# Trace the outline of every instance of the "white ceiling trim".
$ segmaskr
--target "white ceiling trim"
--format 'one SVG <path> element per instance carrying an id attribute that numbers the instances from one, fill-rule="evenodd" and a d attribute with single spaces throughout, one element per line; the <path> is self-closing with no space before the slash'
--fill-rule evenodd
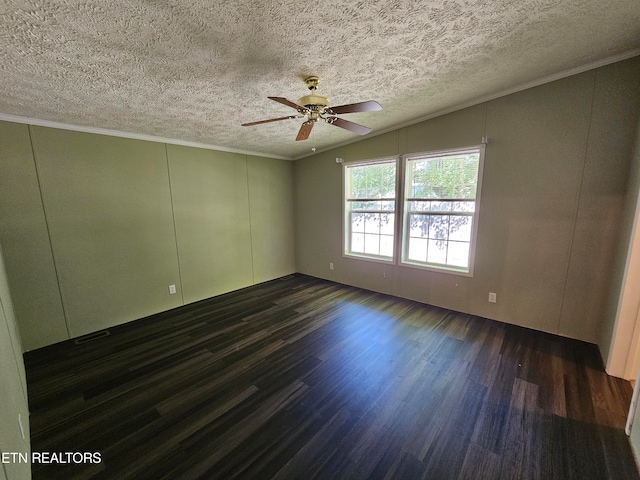
<path id="1" fill-rule="evenodd" d="M 220 151 L 239 154 L 285 160 L 294 160 L 293 157 L 282 156 L 226 147 L 176 139 L 160 137 L 151 135 L 120 131 L 96 127 L 82 126 L 58 122 L 0 113 L 0 121 L 4 121 L 16 123 L 47 127 L 80 132 L 147 141 L 161 143 L 191 147 Z"/>
<path id="2" fill-rule="evenodd" d="M 496 93 L 478 98 L 425 116 L 378 131 L 366 136 L 369 138 L 381 135 L 426 121 L 435 118 L 499 98 L 542 85 L 618 62 L 632 58 L 640 55 L 640 48 L 636 48 L 620 54 L 612 56 L 593 62 L 556 73 L 506 89 Z M 348 141 L 293 158 L 293 160 L 297 160 L 321 153 L 339 148 L 363 140 L 361 137 Z"/>

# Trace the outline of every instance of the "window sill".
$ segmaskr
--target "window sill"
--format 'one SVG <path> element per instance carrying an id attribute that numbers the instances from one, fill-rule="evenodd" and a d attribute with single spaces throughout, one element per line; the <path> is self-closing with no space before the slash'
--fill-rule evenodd
<path id="1" fill-rule="evenodd" d="M 343 253 L 343 257 L 351 259 L 362 260 L 371 262 L 387 264 L 387 265 L 391 264 L 391 265 L 395 264 L 395 260 L 393 258 L 389 258 L 373 256 L 369 256 L 365 254 Z"/>
<path id="2" fill-rule="evenodd" d="M 470 269 L 465 269 L 460 267 L 433 265 L 428 265 L 420 263 L 408 261 L 400 261 L 399 266 L 412 268 L 422 270 L 445 274 L 450 274 L 460 276 L 469 277 L 473 277 L 473 271 Z"/>

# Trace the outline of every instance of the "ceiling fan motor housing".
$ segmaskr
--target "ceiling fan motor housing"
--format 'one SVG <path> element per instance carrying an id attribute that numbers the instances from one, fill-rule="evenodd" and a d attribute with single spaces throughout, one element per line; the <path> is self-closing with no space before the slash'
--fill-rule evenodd
<path id="1" fill-rule="evenodd" d="M 304 106 L 312 110 L 326 109 L 329 105 L 328 99 L 322 96 L 312 93 L 298 99 L 296 103 L 302 106 Z"/>
<path id="2" fill-rule="evenodd" d="M 305 79 L 306 84 L 311 93 L 298 99 L 297 104 L 304 106 L 314 112 L 323 112 L 329 105 L 328 98 L 315 94 L 320 79 L 316 76 L 311 76 Z"/>

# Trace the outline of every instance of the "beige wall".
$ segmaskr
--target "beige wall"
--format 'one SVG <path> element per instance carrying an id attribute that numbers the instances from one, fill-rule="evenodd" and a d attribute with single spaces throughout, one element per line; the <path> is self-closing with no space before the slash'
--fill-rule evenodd
<path id="1" fill-rule="evenodd" d="M 76 337 L 225 292 L 295 272 L 293 244 L 293 191 L 291 162 L 93 134 L 0 122 L 0 213 L 2 217 L 0 236 L 7 260 L 7 270 L 25 350 L 29 350 Z M 177 294 L 169 295 L 168 285 L 176 285 Z"/>
<path id="2" fill-rule="evenodd" d="M 624 202 L 635 128 L 639 114 L 640 57 L 500 98 L 489 102 L 297 161 L 295 165 L 296 261 L 300 272 L 503 321 L 596 343 L 601 341 L 600 326 L 606 324 L 607 306 L 613 294 L 610 288 Z M 334 160 L 340 156 L 346 161 L 480 144 L 483 134 L 490 139 L 486 150 L 474 277 L 470 278 L 342 257 L 342 169 Z M 497 304 L 487 302 L 488 292 L 497 292 Z"/>
<path id="3" fill-rule="evenodd" d="M 0 253 L 0 366 L 0 383 L 1 387 L 0 402 L 0 453 L 22 453 L 30 456 L 29 417 L 26 380 L 20 338 L 16 323 L 1 250 Z M 9 480 L 26 480 L 31 478 L 30 464 L 18 462 L 0 464 L 0 477 Z M 24 431 L 25 437 L 23 440 L 20 428 L 20 422 Z"/>
<path id="4" fill-rule="evenodd" d="M 626 200 L 621 221 L 621 234 L 615 259 L 611 285 L 611 292 L 620 292 L 618 296 L 612 294 L 607 307 L 607 314 L 599 332 L 601 348 L 604 358 L 607 358 L 607 372 L 624 378 L 633 379 L 637 376 L 640 359 L 640 287 L 640 216 L 640 122 L 638 122 L 633 160 L 628 183 Z"/>
<path id="5" fill-rule="evenodd" d="M 561 334 L 575 337 L 585 323 L 590 326 L 589 338 L 595 338 L 605 359 L 609 356 L 610 333 L 603 336 L 603 331 L 612 331 L 606 324 L 611 315 L 610 305 L 616 305 L 621 284 L 615 279 L 623 263 L 618 255 L 620 241 L 630 244 L 630 229 L 626 227 L 629 218 L 633 218 L 633 213 L 626 213 L 630 202 L 635 205 L 639 185 L 636 172 L 637 163 L 633 167 L 633 153 L 640 106 L 640 84 L 639 57 L 631 60 L 597 70 L 585 162 L 566 288 L 561 320 Z M 603 292 L 609 295 L 600 301 Z M 630 183 L 632 176 L 637 179 Z"/>

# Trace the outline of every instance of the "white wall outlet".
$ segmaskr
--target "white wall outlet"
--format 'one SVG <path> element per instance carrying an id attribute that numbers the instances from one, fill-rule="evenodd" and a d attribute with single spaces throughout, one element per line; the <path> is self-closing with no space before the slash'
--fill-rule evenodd
<path id="1" fill-rule="evenodd" d="M 492 303 L 496 303 L 497 301 L 497 297 L 495 292 L 489 292 L 488 298 L 488 302 Z"/>
<path id="2" fill-rule="evenodd" d="M 21 414 L 18 414 L 18 422 L 21 434 L 23 440 L 25 440 L 25 433 L 23 425 L 21 419 Z"/>
<path id="3" fill-rule="evenodd" d="M 175 294 L 176 292 L 176 286 L 174 285 L 169 285 L 169 293 L 171 294 Z"/>
<path id="4" fill-rule="evenodd" d="M 329 268 L 330 270 L 334 270 L 334 263 L 330 262 L 329 264 Z"/>

